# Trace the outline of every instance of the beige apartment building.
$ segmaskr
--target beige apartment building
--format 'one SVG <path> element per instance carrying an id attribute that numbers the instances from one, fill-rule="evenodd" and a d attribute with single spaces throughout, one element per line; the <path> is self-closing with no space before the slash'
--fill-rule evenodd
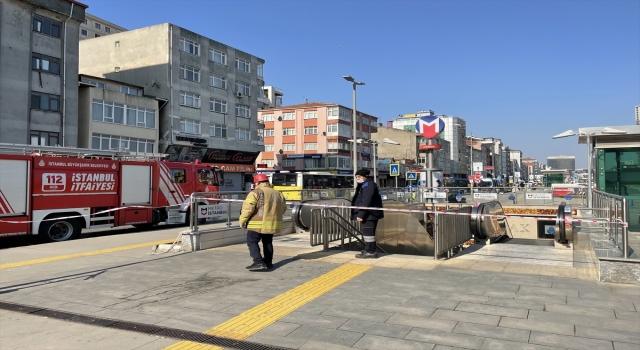
<path id="1" fill-rule="evenodd" d="M 82 40 L 120 33 L 121 32 L 127 31 L 127 29 L 93 15 L 86 13 L 85 16 L 85 20 L 80 24 L 79 39 Z"/>
<path id="2" fill-rule="evenodd" d="M 309 103 L 271 108 L 258 111 L 258 119 L 264 125 L 263 136 L 265 151 L 258 156 L 256 163 L 264 170 L 299 170 L 326 171 L 334 173 L 353 174 L 352 157 L 351 153 L 353 133 L 352 126 L 352 109 L 334 103 L 311 102 Z M 362 112 L 357 112 L 357 139 L 371 140 L 372 134 L 377 132 L 378 124 L 378 118 Z M 355 168 L 373 168 L 371 146 L 361 143 L 358 147 L 358 163 Z"/>
<path id="3" fill-rule="evenodd" d="M 142 95 L 143 89 L 140 87 L 96 77 L 81 75 L 79 93 L 79 121 L 78 146 L 82 148 L 119 151 L 129 151 L 135 153 L 159 153 L 158 147 L 159 127 L 158 109 L 168 102 Z"/>

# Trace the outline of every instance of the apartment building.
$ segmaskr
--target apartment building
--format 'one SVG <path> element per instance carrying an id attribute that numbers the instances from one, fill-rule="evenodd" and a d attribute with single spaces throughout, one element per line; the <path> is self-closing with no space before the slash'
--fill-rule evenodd
<path id="1" fill-rule="evenodd" d="M 134 153 L 158 153 L 159 120 L 158 115 L 159 107 L 169 102 L 159 100 L 149 96 L 142 96 L 143 88 L 97 77 L 81 75 L 79 93 L 79 120 L 78 147 L 103 150 L 128 151 Z"/>
<path id="2" fill-rule="evenodd" d="M 86 5 L 70 0 L 0 0 L 0 143 L 27 144 L 49 146 L 77 146 L 78 120 L 78 34 L 80 23 L 84 21 Z"/>
<path id="3" fill-rule="evenodd" d="M 572 171 L 575 170 L 575 156 L 548 156 L 547 159 L 547 166 L 552 169 L 564 169 Z"/>
<path id="4" fill-rule="evenodd" d="M 521 171 L 522 167 L 522 152 L 519 150 L 510 149 L 510 157 L 512 165 L 514 181 L 516 183 L 524 179 L 523 175 Z"/>
<path id="5" fill-rule="evenodd" d="M 261 167 L 276 170 L 302 170 L 329 171 L 334 173 L 353 174 L 352 158 L 351 154 L 353 134 L 352 125 L 352 109 L 334 103 L 311 102 L 304 104 L 285 106 L 278 108 L 271 108 L 258 111 L 258 118 L 264 126 L 263 134 L 265 151 L 261 153 L 257 160 Z M 357 112 L 357 138 L 365 140 L 364 144 L 359 144 L 357 149 L 358 161 L 356 168 L 373 168 L 371 145 L 365 142 L 371 139 L 371 135 L 377 132 L 378 118 L 362 112 Z"/>
<path id="6" fill-rule="evenodd" d="M 79 40 L 83 40 L 93 38 L 114 34 L 122 32 L 127 31 L 127 29 L 93 15 L 88 13 L 85 14 L 85 19 L 80 25 Z"/>
<path id="7" fill-rule="evenodd" d="M 169 153 L 172 160 L 190 160 L 199 159 L 203 162 L 225 167 L 225 181 L 224 190 L 244 190 L 251 182 L 251 174 L 255 171 L 254 162 L 259 153 L 263 150 L 262 125 L 257 122 L 257 110 L 269 106 L 270 100 L 264 97 L 263 59 L 172 24 L 165 23 L 87 40 L 80 41 L 80 73 L 143 88 L 143 94 L 166 100 L 167 104 L 159 107 L 159 129 L 158 152 Z"/>

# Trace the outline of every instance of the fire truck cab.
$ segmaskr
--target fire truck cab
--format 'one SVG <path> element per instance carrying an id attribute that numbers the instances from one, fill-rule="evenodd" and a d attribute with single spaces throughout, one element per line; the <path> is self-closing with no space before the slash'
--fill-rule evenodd
<path id="1" fill-rule="evenodd" d="M 162 160 L 163 155 L 136 155 L 125 152 L 112 152 L 84 149 L 72 149 L 57 147 L 37 147 L 0 144 L 0 237 L 32 234 L 39 236 L 42 241 L 62 241 L 77 238 L 83 229 L 108 228 L 126 225 L 141 227 L 156 225 L 162 222 L 166 224 L 184 224 L 190 221 L 190 195 L 194 192 L 212 192 L 210 199 L 214 199 L 224 175 L 220 169 L 196 162 L 192 163 L 169 162 Z"/>

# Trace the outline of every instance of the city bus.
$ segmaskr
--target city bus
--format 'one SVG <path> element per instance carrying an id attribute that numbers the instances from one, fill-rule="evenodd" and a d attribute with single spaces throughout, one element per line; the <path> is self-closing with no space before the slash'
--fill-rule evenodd
<path id="1" fill-rule="evenodd" d="M 326 172 L 284 172 L 280 172 L 267 174 L 270 182 L 276 190 L 281 191 L 286 199 L 294 201 L 316 199 L 350 198 L 354 185 L 354 179 L 353 175 L 347 174 L 334 174 Z"/>
<path id="2" fill-rule="evenodd" d="M 471 192 L 470 191 L 470 184 L 468 178 L 459 178 L 448 177 L 444 178 L 444 184 L 446 188 L 455 188 L 454 192 L 458 190 L 462 190 L 467 193 Z"/>

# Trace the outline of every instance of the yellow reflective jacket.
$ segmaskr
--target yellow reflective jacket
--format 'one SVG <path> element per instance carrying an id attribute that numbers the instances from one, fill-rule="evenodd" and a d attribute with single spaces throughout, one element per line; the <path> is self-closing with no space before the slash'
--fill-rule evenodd
<path id="1" fill-rule="evenodd" d="M 272 186 L 267 182 L 263 182 L 258 184 L 247 196 L 243 203 L 239 221 L 241 227 L 245 227 L 249 230 L 264 234 L 272 234 L 281 232 L 283 216 L 287 208 L 284 196 L 278 191 L 274 190 Z"/>

